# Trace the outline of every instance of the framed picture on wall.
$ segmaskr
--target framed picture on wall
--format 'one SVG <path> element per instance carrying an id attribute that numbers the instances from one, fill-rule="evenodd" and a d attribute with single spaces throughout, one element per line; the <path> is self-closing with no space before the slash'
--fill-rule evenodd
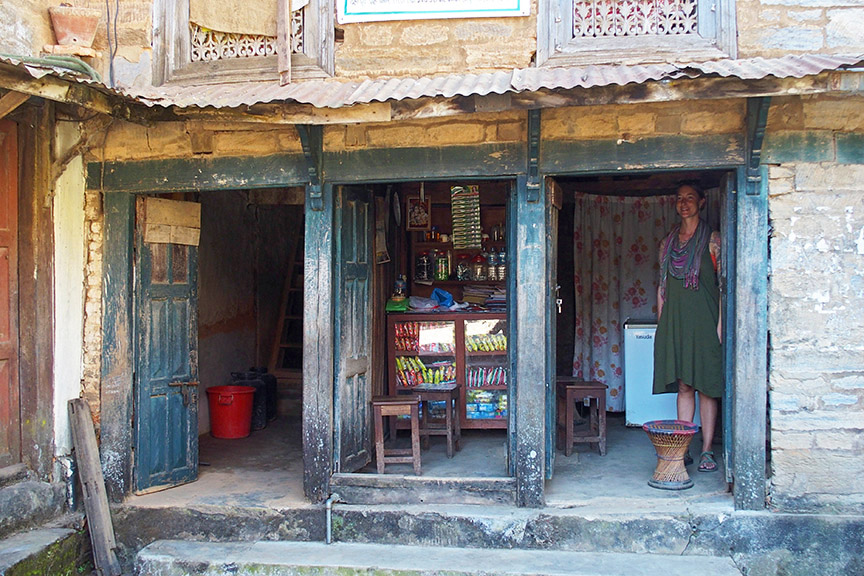
<path id="1" fill-rule="evenodd" d="M 418 197 L 408 197 L 406 200 L 406 229 L 410 231 L 416 231 L 429 230 L 431 227 L 431 211 L 430 198 L 421 199 L 418 195 Z"/>

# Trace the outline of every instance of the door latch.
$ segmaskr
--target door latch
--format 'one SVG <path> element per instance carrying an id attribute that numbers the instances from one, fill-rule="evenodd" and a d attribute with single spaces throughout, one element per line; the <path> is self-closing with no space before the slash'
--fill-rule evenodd
<path id="1" fill-rule="evenodd" d="M 178 381 L 167 384 L 171 387 L 180 387 L 180 391 L 183 398 L 183 406 L 188 407 L 192 402 L 196 400 L 195 395 L 199 383 L 194 381 L 187 382 Z"/>

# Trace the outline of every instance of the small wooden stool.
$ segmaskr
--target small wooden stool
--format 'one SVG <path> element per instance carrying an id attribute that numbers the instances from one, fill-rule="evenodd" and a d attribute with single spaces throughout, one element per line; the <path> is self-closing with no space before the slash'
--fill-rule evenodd
<path id="1" fill-rule="evenodd" d="M 385 464 L 412 463 L 416 475 L 421 475 L 420 445 L 419 408 L 420 397 L 416 395 L 401 395 L 399 396 L 377 396 L 372 398 L 377 470 L 378 474 L 384 474 Z M 399 416 L 409 416 L 411 427 L 411 441 L 412 445 L 410 449 L 385 449 L 384 442 L 384 431 L 383 426 L 385 417 L 391 418 L 390 428 L 392 439 L 395 439 L 396 433 L 395 418 Z"/>
<path id="2" fill-rule="evenodd" d="M 606 455 L 606 395 L 607 385 L 594 381 L 581 381 L 574 377 L 558 376 L 557 381 L 558 421 L 558 438 L 559 448 L 562 443 L 566 456 L 570 456 L 572 452 L 572 447 L 575 442 L 597 444 L 601 456 Z M 576 403 L 584 403 L 587 399 L 589 407 L 589 423 L 588 430 L 575 435 L 574 430 L 575 409 Z"/>
<path id="3" fill-rule="evenodd" d="M 455 450 L 460 450 L 461 430 L 460 418 L 457 406 L 459 395 L 458 385 L 455 383 L 446 385 L 438 385 L 427 387 L 420 385 L 411 389 L 412 393 L 416 393 L 423 403 L 422 417 L 420 423 L 420 431 L 421 439 L 428 449 L 429 437 L 433 435 L 442 435 L 447 437 L 447 458 L 453 458 L 455 445 Z M 445 402 L 445 418 L 429 418 L 429 412 L 430 402 L 440 402 Z"/>

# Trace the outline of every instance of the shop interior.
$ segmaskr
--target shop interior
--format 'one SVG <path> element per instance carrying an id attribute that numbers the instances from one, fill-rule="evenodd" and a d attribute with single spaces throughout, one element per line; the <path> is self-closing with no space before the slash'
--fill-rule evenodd
<path id="1" fill-rule="evenodd" d="M 509 380 L 506 281 L 509 262 L 507 212 L 512 182 L 507 180 L 394 182 L 372 186 L 375 208 L 374 256 L 375 260 L 373 350 L 376 369 L 372 394 L 396 394 L 420 383 L 457 383 L 462 436 L 459 449 L 448 458 L 445 437 L 433 435 L 421 453 L 424 477 L 508 477 Z M 303 355 L 278 345 L 302 334 L 302 239 L 292 234 L 303 229 L 303 188 L 202 194 L 199 321 L 201 424 L 199 481 L 164 492 L 132 498 L 140 505 L 212 503 L 263 506 L 304 504 L 299 371 Z M 624 211 L 667 232 L 675 220 L 673 197 L 679 181 L 697 181 L 706 190 L 718 189 L 724 173 L 715 170 L 556 179 L 564 202 L 558 218 L 558 278 L 562 303 L 557 325 L 557 373 L 601 380 L 607 371 L 621 379 L 608 381 L 607 454 L 600 457 L 595 444 L 577 445 L 570 457 L 557 450 L 552 478 L 547 483 L 547 504 L 569 506 L 607 495 L 667 499 L 681 495 L 652 489 L 646 483 L 657 460 L 650 442 L 639 426 L 628 426 L 623 399 L 623 360 L 602 368 L 601 356 L 622 345 L 610 339 L 584 337 L 594 323 L 587 305 L 609 289 L 609 281 L 589 268 L 579 274 L 578 265 L 588 252 L 605 252 L 607 242 L 622 243 L 623 252 L 612 260 L 649 261 L 649 278 L 622 288 L 619 304 L 604 303 L 619 314 L 608 320 L 620 328 L 626 318 L 649 320 L 656 315 L 653 282 L 657 241 L 628 242 L 625 238 L 587 238 L 576 230 L 590 211 L 598 229 L 629 228 Z M 255 365 L 279 377 L 277 414 L 244 439 L 221 439 L 210 436 L 204 386 L 231 383 Z M 698 481 L 687 498 L 714 498 L 727 492 L 724 473 L 696 474 Z M 719 193 L 714 194 L 708 213 L 714 227 L 719 228 Z M 410 463 L 387 466 L 386 474 L 412 475 Z M 400 419 L 395 440 L 388 435 L 388 442 L 411 443 Z M 293 309 L 286 291 L 301 289 Z M 376 474 L 374 458 L 360 473 Z M 443 406 L 430 404 L 430 416 L 440 415 Z M 614 203 L 624 206 L 619 217 L 608 209 Z M 285 272 L 299 261 L 299 275 Z M 443 311 L 450 297 L 457 309 Z M 413 304 L 421 311 L 404 309 Z"/>

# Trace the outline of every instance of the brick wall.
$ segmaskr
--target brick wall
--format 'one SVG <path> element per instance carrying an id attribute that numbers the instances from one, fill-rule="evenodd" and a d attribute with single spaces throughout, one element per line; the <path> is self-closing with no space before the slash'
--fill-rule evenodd
<path id="1" fill-rule="evenodd" d="M 782 98 L 770 114 L 768 135 L 769 191 L 771 273 L 769 291 L 770 364 L 769 369 L 769 412 L 771 431 L 771 502 L 778 509 L 852 511 L 864 511 L 864 489 L 858 482 L 864 471 L 864 324 L 860 311 L 864 308 L 864 145 L 864 99 Z"/>
<path id="2" fill-rule="evenodd" d="M 86 245 L 84 333 L 82 386 L 83 396 L 89 403 L 98 423 L 100 411 L 101 354 L 102 350 L 102 283 L 103 227 L 102 194 L 95 191 L 85 191 L 85 225 Z"/>

